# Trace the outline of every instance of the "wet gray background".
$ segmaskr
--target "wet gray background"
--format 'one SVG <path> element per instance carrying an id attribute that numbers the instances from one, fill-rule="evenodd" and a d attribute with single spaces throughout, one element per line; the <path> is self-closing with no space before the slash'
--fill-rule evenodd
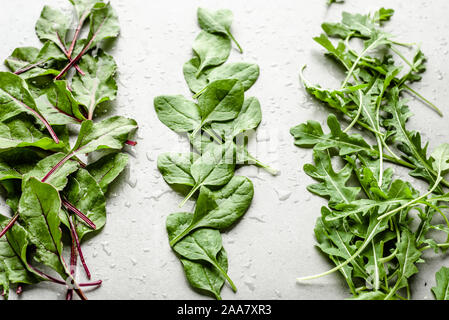
<path id="1" fill-rule="evenodd" d="M 98 290 L 86 290 L 90 299 L 207 299 L 192 290 L 187 283 L 180 263 L 169 248 L 165 227 L 165 218 L 169 213 L 177 211 L 181 196 L 170 190 L 158 173 L 155 160 L 160 153 L 174 151 L 185 152 L 189 150 L 188 143 L 162 125 L 156 117 L 152 103 L 154 97 L 163 94 L 183 94 L 190 96 L 182 74 L 182 64 L 190 58 L 192 43 L 199 31 L 196 20 L 196 7 L 229 8 L 235 13 L 234 34 L 245 50 L 243 56 L 233 49 L 230 61 L 257 62 L 261 68 L 261 78 L 247 94 L 259 97 L 263 110 L 263 122 L 252 142 L 252 148 L 260 159 L 280 169 L 282 173 L 275 178 L 252 167 L 241 168 L 237 174 L 249 176 L 255 184 L 255 195 L 251 208 L 238 225 L 222 236 L 230 262 L 229 274 L 240 290 L 235 295 L 227 285 L 222 292 L 223 299 L 343 299 L 349 294 L 340 276 L 335 274 L 300 285 L 296 284 L 295 278 L 325 271 L 332 267 L 314 246 L 313 229 L 321 208 L 325 201 L 306 192 L 305 187 L 313 181 L 302 172 L 302 166 L 311 160 L 311 151 L 294 147 L 289 132 L 289 128 L 310 119 L 324 121 L 329 112 L 309 98 L 297 80 L 300 66 L 307 64 L 306 77 L 327 87 L 336 86 L 342 78 L 338 70 L 329 67 L 319 46 L 313 42 L 312 37 L 320 34 L 320 24 L 324 21 L 339 21 L 342 10 L 365 13 L 384 6 L 396 9 L 396 14 L 386 28 L 397 35 L 399 41 L 420 43 L 424 52 L 430 59 L 422 82 L 413 86 L 437 104 L 449 117 L 449 57 L 448 52 L 449 4 L 447 0 L 420 1 L 382 0 L 371 1 L 349 0 L 343 5 L 334 5 L 328 10 L 324 0 L 227 0 L 169 0 L 159 1 L 137 0 L 110 0 L 120 16 L 122 32 L 112 51 L 119 68 L 119 89 L 117 101 L 108 107 L 109 112 L 135 118 L 139 122 L 138 147 L 128 149 L 132 156 L 128 170 L 114 186 L 108 196 L 108 222 L 102 233 L 84 243 L 84 252 L 94 280 L 101 279 L 105 282 Z M 44 4 L 67 9 L 71 8 L 67 0 L 2 0 L 0 12 L 0 58 L 4 60 L 17 46 L 40 45 L 34 33 L 34 25 Z M 422 131 L 425 140 L 431 139 L 430 148 L 448 140 L 448 122 L 411 97 L 410 106 L 415 115 L 409 127 Z M 413 282 L 413 299 L 433 299 L 429 288 L 434 285 L 434 275 L 443 263 L 449 267 L 449 259 L 430 255 Z M 63 299 L 66 291 L 60 286 L 44 283 L 25 290 L 20 299 Z M 83 270 L 78 268 L 79 279 L 83 279 Z M 189 211 L 194 205 L 190 201 L 185 209 Z"/>

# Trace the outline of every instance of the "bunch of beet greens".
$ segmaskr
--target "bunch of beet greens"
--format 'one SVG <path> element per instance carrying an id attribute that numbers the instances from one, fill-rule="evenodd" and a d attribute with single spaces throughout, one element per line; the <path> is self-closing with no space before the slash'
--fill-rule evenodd
<path id="1" fill-rule="evenodd" d="M 449 246 L 449 221 L 447 217 L 447 207 L 449 203 L 448 182 L 445 176 L 449 171 L 449 144 L 443 144 L 428 152 L 428 142 L 423 145 L 421 134 L 408 128 L 407 121 L 412 115 L 405 99 L 411 95 L 417 96 L 441 115 L 441 111 L 410 87 L 412 83 L 421 80 L 420 74 L 425 71 L 426 58 L 420 49 L 410 45 L 397 42 L 392 35 L 382 30 L 381 25 L 392 17 L 394 10 L 383 8 L 371 15 L 343 13 L 342 21 L 338 23 L 323 23 L 322 28 L 324 33 L 314 39 L 344 71 L 346 76 L 339 89 L 327 89 L 311 84 L 301 75 L 306 91 L 334 111 L 326 120 L 330 132 L 326 132 L 317 121 L 309 121 L 290 130 L 298 147 L 313 148 L 314 164 L 306 164 L 303 171 L 318 182 L 308 187 L 309 191 L 328 200 L 328 205 L 323 207 L 314 230 L 319 249 L 336 265 L 333 269 L 318 275 L 299 279 L 299 281 L 321 277 L 337 271 L 342 274 L 354 299 L 407 299 L 411 297 L 410 278 L 418 272 L 417 264 L 424 262 L 422 255 L 425 250 L 444 253 Z M 449 268 L 443 268 L 437 273 L 437 285 L 432 289 L 437 299 L 448 299 Z M 396 178 L 392 166 L 397 165 L 408 169 L 410 176 L 424 181 L 428 187 L 426 191 L 420 191 L 410 183 Z M 402 52 L 402 47 L 414 51 L 413 59 L 407 59 Z M 356 41 L 363 45 L 359 51 L 354 48 Z M 337 163 L 344 164 L 342 169 L 336 170 Z M 396 63 L 398 59 L 403 61 L 402 67 Z M 363 136 L 353 131 L 362 132 Z"/>
<path id="2" fill-rule="evenodd" d="M 36 25 L 36 34 L 43 44 L 42 48 L 24 47 L 16 48 L 4 63 L 12 72 L 0 72 L 0 182 L 6 191 L 6 201 L 12 212 L 12 218 L 0 215 L 0 223 L 3 229 L 0 234 L 0 285 L 7 298 L 11 284 L 17 284 L 17 292 L 22 292 L 22 285 L 48 281 L 68 286 L 67 299 L 71 299 L 74 291 L 83 299 L 87 299 L 80 287 L 98 285 L 101 281 L 79 285 L 74 278 L 78 255 L 89 280 L 91 275 L 81 250 L 81 242 L 86 235 L 102 228 L 106 221 L 106 194 L 108 186 L 126 166 L 128 159 L 127 155 L 120 152 L 126 144 L 135 145 L 127 139 L 136 131 L 137 125 L 134 120 L 116 116 L 96 122 L 92 120 L 97 106 L 106 101 L 114 100 L 118 91 L 115 79 L 117 66 L 113 58 L 101 49 L 101 43 L 105 40 L 117 38 L 119 31 L 118 17 L 112 7 L 100 0 L 69 0 L 73 5 L 76 19 L 56 9 L 45 6 Z M 71 256 L 68 264 L 63 257 L 63 239 L 66 233 L 71 239 Z M 84 163 L 81 158 L 93 152 L 100 159 L 88 164 Z M 72 147 L 68 141 L 73 137 L 73 131 L 77 133 L 76 141 Z"/>

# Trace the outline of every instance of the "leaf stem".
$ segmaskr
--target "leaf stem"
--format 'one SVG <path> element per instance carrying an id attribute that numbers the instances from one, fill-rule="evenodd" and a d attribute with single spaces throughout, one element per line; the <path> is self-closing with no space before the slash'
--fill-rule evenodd
<path id="1" fill-rule="evenodd" d="M 72 238 L 76 245 L 79 255 L 81 261 L 84 269 L 89 280 L 91 279 L 91 274 L 87 266 L 81 247 L 79 239 L 76 228 L 73 222 L 70 214 L 67 215 L 69 222 L 72 235 Z"/>
<path id="2" fill-rule="evenodd" d="M 96 225 L 83 213 L 72 204 L 68 201 L 65 199 L 63 199 L 62 202 L 63 205 L 69 210 L 74 213 L 80 218 L 90 227 L 95 230 L 96 230 Z"/>
<path id="3" fill-rule="evenodd" d="M 13 226 L 18 219 L 19 217 L 19 212 L 17 212 L 11 219 L 4 229 L 0 232 L 0 238 L 2 238 Z"/>
<path id="4" fill-rule="evenodd" d="M 409 86 L 405 84 L 403 84 L 403 87 L 408 91 L 412 93 L 425 102 L 433 109 L 442 117 L 443 117 L 443 112 L 435 105 L 419 93 L 413 89 Z"/>
<path id="5" fill-rule="evenodd" d="M 193 187 L 189 193 L 179 205 L 179 208 L 182 208 L 185 204 L 194 194 L 202 185 L 203 184 L 198 184 L 200 185 L 196 185 L 194 188 Z"/>
<path id="6" fill-rule="evenodd" d="M 236 45 L 238 48 L 241 54 L 242 52 L 243 54 L 243 50 L 242 48 L 238 42 L 235 38 L 230 31 L 231 30 L 227 30 L 227 34 Z"/>

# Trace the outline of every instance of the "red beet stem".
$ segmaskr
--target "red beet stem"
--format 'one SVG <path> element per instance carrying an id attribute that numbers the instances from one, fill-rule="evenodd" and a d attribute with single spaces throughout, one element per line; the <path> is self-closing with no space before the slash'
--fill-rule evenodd
<path id="1" fill-rule="evenodd" d="M 83 213 L 69 202 L 67 200 L 63 199 L 62 202 L 63 204 L 66 208 L 74 213 L 80 218 L 93 229 L 96 230 L 96 225 Z"/>
<path id="2" fill-rule="evenodd" d="M 72 219 L 70 215 L 68 215 L 68 219 L 69 221 L 70 227 L 72 234 L 72 240 L 74 240 L 75 244 L 79 254 L 80 259 L 82 263 L 84 269 L 89 280 L 91 279 L 91 274 L 89 270 L 85 261 L 84 256 L 82 252 L 81 247 L 76 229 L 75 225 L 73 223 Z"/>
<path id="3" fill-rule="evenodd" d="M 17 220 L 19 216 L 19 213 L 16 213 L 12 218 L 7 225 L 0 233 L 0 238 L 2 238 L 13 226 Z"/>

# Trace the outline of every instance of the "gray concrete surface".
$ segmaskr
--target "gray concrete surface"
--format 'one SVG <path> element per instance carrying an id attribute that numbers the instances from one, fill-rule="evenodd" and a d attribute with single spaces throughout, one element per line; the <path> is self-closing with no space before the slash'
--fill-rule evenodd
<path id="1" fill-rule="evenodd" d="M 117 101 L 108 107 L 110 114 L 119 114 L 135 118 L 139 122 L 138 147 L 129 150 L 132 156 L 128 170 L 114 186 L 109 194 L 107 225 L 99 235 L 88 240 L 84 246 L 86 258 L 95 279 L 105 280 L 101 288 L 87 292 L 90 299 L 208 299 L 192 291 L 187 283 L 180 263 L 169 248 L 164 220 L 169 213 L 178 211 L 177 205 L 182 198 L 167 186 L 157 171 L 155 159 L 161 152 L 188 151 L 188 143 L 170 131 L 157 120 L 152 103 L 154 97 L 161 94 L 190 94 L 182 76 L 182 64 L 191 57 L 192 43 L 199 31 L 196 20 L 196 7 L 201 6 L 212 8 L 230 8 L 235 14 L 234 33 L 246 52 L 242 56 L 234 49 L 230 60 L 256 62 L 261 66 L 261 78 L 247 94 L 259 97 L 263 110 L 263 122 L 252 142 L 260 159 L 280 169 L 282 174 L 275 177 L 251 167 L 241 168 L 237 174 L 249 176 L 255 184 L 255 195 L 251 208 L 238 225 L 223 236 L 230 263 L 229 273 L 239 289 L 235 295 L 227 285 L 222 292 L 224 299 L 340 299 L 348 297 L 348 291 L 339 275 L 331 275 L 299 286 L 294 278 L 327 270 L 332 266 L 314 246 L 313 226 L 325 201 L 307 193 L 305 189 L 311 181 L 300 168 L 311 159 L 311 152 L 294 147 L 288 129 L 309 119 L 325 120 L 328 112 L 309 98 L 297 79 L 301 65 L 308 64 L 307 77 L 326 86 L 336 85 L 341 75 L 327 64 L 318 45 L 311 38 L 320 34 L 320 22 L 340 20 L 341 11 L 364 12 L 373 11 L 383 6 L 395 8 L 396 14 L 386 28 L 406 42 L 420 43 L 424 52 L 429 58 L 428 69 L 421 82 L 413 86 L 438 105 L 449 116 L 449 57 L 448 52 L 449 2 L 445 0 L 378 0 L 372 1 L 348 0 L 342 5 L 334 5 L 328 10 L 324 0 L 227 0 L 169 0 L 159 1 L 137 0 L 111 0 L 120 17 L 122 32 L 112 51 L 119 68 L 119 91 Z M 40 45 L 34 33 L 34 25 L 44 4 L 70 9 L 69 1 L 55 0 L 2 0 L 0 7 L 0 59 L 6 58 L 16 46 Z M 448 140 L 448 120 L 440 118 L 421 103 L 411 98 L 410 106 L 415 115 L 409 127 L 422 131 L 426 140 L 430 138 L 430 148 Z M 413 299 L 433 299 L 430 288 L 434 283 L 434 274 L 442 264 L 449 265 L 449 258 L 430 255 L 413 282 Z M 19 299 L 64 299 L 65 289 L 52 284 L 44 283 L 26 289 Z M 79 279 L 83 278 L 83 270 L 78 268 Z M 191 201 L 185 209 L 194 207 Z"/>

